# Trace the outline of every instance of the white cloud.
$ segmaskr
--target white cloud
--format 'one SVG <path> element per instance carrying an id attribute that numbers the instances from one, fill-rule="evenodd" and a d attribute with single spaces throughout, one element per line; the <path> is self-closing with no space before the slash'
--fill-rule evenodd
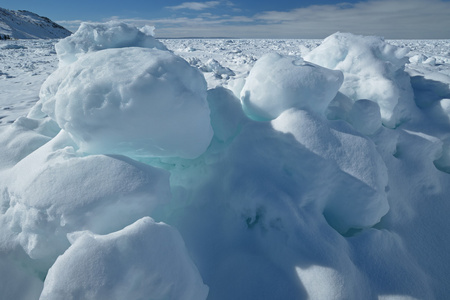
<path id="1" fill-rule="evenodd" d="M 58 21 L 54 21 L 58 24 L 62 26 L 68 30 L 72 32 L 75 32 L 78 28 L 81 23 L 86 21 L 78 20 L 60 20 Z"/>
<path id="2" fill-rule="evenodd" d="M 266 27 L 273 33 L 283 33 L 287 36 L 323 37 L 337 31 L 347 31 L 359 34 L 381 35 L 390 38 L 450 38 L 450 3 L 439 0 L 372 0 L 353 4 L 345 3 L 334 5 L 316 5 L 304 8 L 300 8 L 285 12 L 275 11 L 264 12 L 255 16 L 255 20 L 260 21 L 261 27 Z"/>
<path id="3" fill-rule="evenodd" d="M 383 36 L 387 38 L 409 38 L 413 39 L 426 38 L 450 38 L 450 2 L 439 0 L 371 0 L 354 4 L 344 3 L 333 5 L 315 5 L 304 8 L 299 8 L 288 11 L 268 11 L 257 14 L 251 17 L 239 15 L 220 15 L 202 12 L 193 18 L 185 16 L 147 20 L 139 19 L 121 19 L 139 26 L 152 25 L 156 27 L 156 36 L 173 37 L 226 37 L 249 38 L 323 38 L 337 31 L 350 32 L 357 34 Z M 213 7 L 220 4 L 228 6 L 232 11 L 235 7 L 232 2 L 216 1 L 209 1 L 201 4 Z M 186 3 L 200 3 L 198 2 L 185 2 L 179 6 L 189 7 Z"/>
<path id="4" fill-rule="evenodd" d="M 177 10 L 186 9 L 199 11 L 215 7 L 219 5 L 221 1 L 210 1 L 206 2 L 185 2 L 179 5 L 175 6 L 171 6 L 165 7 L 173 10 Z"/>
<path id="5" fill-rule="evenodd" d="M 177 19 L 176 23 L 180 26 L 174 27 L 169 26 L 174 20 L 158 20 L 157 29 L 157 35 L 172 36 L 220 36 L 250 38 L 323 38 L 337 31 L 349 32 L 366 35 L 379 35 L 388 38 L 450 38 L 450 3 L 439 0 L 371 0 L 354 4 L 344 3 L 333 5 L 315 5 L 304 8 L 299 8 L 288 11 L 268 11 L 260 13 L 252 17 L 229 17 L 220 16 L 197 19 Z M 238 24 L 241 18 L 243 23 Z"/>

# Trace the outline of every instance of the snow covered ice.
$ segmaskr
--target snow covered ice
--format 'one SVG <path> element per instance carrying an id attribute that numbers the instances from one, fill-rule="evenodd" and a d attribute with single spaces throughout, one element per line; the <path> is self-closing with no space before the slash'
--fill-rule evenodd
<path id="1" fill-rule="evenodd" d="M 40 97 L 43 112 L 52 117 L 60 127 L 69 133 L 79 145 L 81 150 L 88 153 L 107 153 L 124 154 L 130 156 L 175 156 L 193 158 L 203 153 L 209 145 L 212 135 L 209 117 L 209 111 L 206 101 L 206 83 L 200 72 L 185 61 L 169 52 L 155 49 L 131 48 L 109 49 L 87 54 L 68 66 L 61 67 L 50 76 L 42 86 Z"/>
<path id="2" fill-rule="evenodd" d="M 188 255 L 182 239 L 177 231 L 164 223 L 155 223 L 150 217 L 145 217 L 119 231 L 102 236 L 93 234 L 89 232 L 79 232 L 71 233 L 68 237 L 72 245 L 64 254 L 59 257 L 48 273 L 40 299 L 71 299 L 75 294 L 78 299 L 145 299 L 149 297 L 153 299 L 184 299 L 188 300 L 205 299 L 209 289 L 203 284 L 197 269 L 190 259 Z"/>
<path id="3" fill-rule="evenodd" d="M 411 98 L 413 97 L 408 75 L 402 69 L 408 59 L 405 55 L 407 48 L 398 48 L 385 42 L 379 37 L 363 37 L 350 34 L 337 33 L 326 38 L 321 45 L 307 54 L 305 59 L 328 68 L 344 71 L 345 79 L 341 91 L 353 100 L 364 99 L 369 99 L 378 103 L 380 107 L 383 123 L 389 127 L 394 127 L 408 119 L 415 110 Z"/>
<path id="4" fill-rule="evenodd" d="M 153 30 L 147 26 L 140 29 L 128 25 L 123 23 L 112 21 L 104 24 L 98 23 L 82 23 L 77 31 L 73 34 L 57 43 L 55 47 L 58 54 L 59 61 L 61 65 L 69 64 L 75 61 L 85 53 L 98 51 L 103 49 L 116 48 L 137 47 L 152 48 L 166 50 L 168 49 L 160 42 L 153 38 Z"/>
<path id="5" fill-rule="evenodd" d="M 7 41 L 0 45 L 0 58 L 7 68 L 0 70 L 0 148 L 0 274 L 7 275 L 0 283 L 0 299 L 445 299 L 450 293 L 449 275 L 450 223 L 446 213 L 450 210 L 450 64 L 449 41 L 386 41 L 380 38 L 337 33 L 324 40 L 156 40 L 152 28 L 137 28 L 121 23 L 84 23 L 75 34 L 56 43 L 43 41 Z"/>
<path id="6" fill-rule="evenodd" d="M 56 44 L 56 49 L 60 62 L 59 68 L 46 80 L 41 89 L 39 105 L 42 105 L 42 111 L 58 123 L 59 127 L 68 132 L 79 146 L 81 151 L 89 153 L 106 153 L 123 154 L 133 157 L 154 155 L 193 158 L 203 153 L 209 145 L 212 135 L 206 98 L 206 81 L 199 70 L 190 66 L 186 61 L 164 50 L 164 46 L 152 37 L 121 23 L 109 23 L 107 24 L 85 24 L 73 35 Z"/>
<path id="7" fill-rule="evenodd" d="M 246 80 L 245 84 L 241 92 L 241 100 L 243 104 L 243 108 L 248 115 L 256 120 L 270 120 L 279 116 L 283 111 L 294 107 L 314 111 L 320 114 L 324 112 L 329 103 L 335 96 L 341 85 L 343 80 L 342 72 L 327 69 L 304 61 L 300 58 L 296 57 L 282 56 L 276 53 L 270 53 L 262 57 L 257 61 Z"/>

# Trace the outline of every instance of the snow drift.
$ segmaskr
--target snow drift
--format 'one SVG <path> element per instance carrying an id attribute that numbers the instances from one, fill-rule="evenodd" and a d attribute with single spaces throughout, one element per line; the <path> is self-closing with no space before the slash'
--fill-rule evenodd
<path id="1" fill-rule="evenodd" d="M 412 100 L 413 96 L 408 74 L 404 70 L 404 65 L 409 59 L 404 55 L 408 52 L 406 48 L 398 48 L 386 43 L 380 37 L 363 37 L 345 33 L 339 33 L 330 36 L 324 40 L 322 44 L 306 55 L 305 59 L 328 68 L 340 70 L 344 73 L 345 80 L 340 91 L 355 101 L 359 99 L 369 99 L 379 104 L 383 123 L 389 127 L 394 127 L 409 119 L 415 110 Z"/>
<path id="2" fill-rule="evenodd" d="M 271 53 L 261 56 L 247 76 L 241 77 L 233 92 L 221 86 L 208 88 L 201 71 L 213 73 L 226 81 L 238 73 L 211 59 L 205 64 L 191 58 L 191 65 L 150 36 L 151 31 L 113 22 L 104 24 L 83 24 L 76 34 L 56 44 L 59 66 L 42 86 L 39 100 L 29 114 L 0 132 L 2 156 L 0 162 L 0 272 L 10 274 L 8 280 L 16 284 L 1 283 L 2 297 L 51 299 L 70 298 L 97 299 L 293 299 L 425 299 L 442 298 L 449 292 L 447 260 L 449 222 L 444 212 L 449 209 L 448 141 L 449 118 L 444 118 L 448 101 L 440 98 L 425 111 L 415 105 L 424 100 L 405 71 L 406 51 L 377 38 L 336 33 L 303 57 Z"/>
<path id="3" fill-rule="evenodd" d="M 205 299 L 209 289 L 203 284 L 196 268 L 190 259 L 180 236 L 177 231 L 166 224 L 154 222 L 151 218 L 145 217 L 119 231 L 103 236 L 93 234 L 89 232 L 79 232 L 71 233 L 68 237 L 73 245 L 62 255 L 57 260 L 50 270 L 46 279 L 41 299 L 69 299 L 75 296 L 81 299 L 145 299 L 149 297 L 153 299 L 185 299 L 190 300 Z"/>

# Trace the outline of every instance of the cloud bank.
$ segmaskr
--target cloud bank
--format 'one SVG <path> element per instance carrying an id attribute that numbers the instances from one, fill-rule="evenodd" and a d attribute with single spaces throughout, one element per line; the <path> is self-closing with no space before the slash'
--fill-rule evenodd
<path id="1" fill-rule="evenodd" d="M 149 19 L 120 19 L 138 25 L 150 24 L 156 26 L 156 35 L 160 37 L 223 37 L 246 38 L 323 38 L 337 31 L 366 35 L 376 35 L 392 39 L 450 39 L 450 2 L 439 0 L 371 0 L 352 4 L 344 3 L 329 5 L 316 5 L 284 11 L 265 11 L 249 16 L 235 13 L 239 8 L 231 2 L 210 1 L 206 2 L 185 2 L 177 6 L 165 7 L 175 14 L 168 18 Z M 197 12 L 195 15 L 176 14 L 180 10 Z M 216 14 L 218 6 L 230 10 L 220 9 L 226 14 Z M 60 21 L 63 26 L 68 23 Z"/>
<path id="2" fill-rule="evenodd" d="M 207 9 L 215 7 L 219 5 L 221 3 L 218 1 L 209 1 L 207 2 L 185 2 L 179 5 L 175 6 L 170 6 L 166 7 L 166 8 L 174 10 L 178 10 L 185 9 L 194 10 L 198 11 Z"/>

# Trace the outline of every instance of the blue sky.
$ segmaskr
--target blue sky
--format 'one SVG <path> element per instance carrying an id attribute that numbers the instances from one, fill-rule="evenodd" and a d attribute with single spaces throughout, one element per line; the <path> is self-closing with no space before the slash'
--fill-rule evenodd
<path id="1" fill-rule="evenodd" d="M 16 10 L 23 9 L 45 16 L 73 31 L 77 28 L 81 21 L 102 22 L 114 19 L 129 22 L 138 26 L 151 25 L 156 27 L 156 36 L 163 37 L 230 37 L 253 38 L 323 38 L 337 31 L 368 35 L 378 35 L 388 38 L 450 38 L 450 0 L 355 0 L 340 1 L 320 0 L 316 1 L 268 0 L 220 0 L 187 2 L 174 0 L 112 0 L 106 1 L 80 0 L 74 1 L 36 0 L 2 0 L 0 5 L 4 8 Z"/>

